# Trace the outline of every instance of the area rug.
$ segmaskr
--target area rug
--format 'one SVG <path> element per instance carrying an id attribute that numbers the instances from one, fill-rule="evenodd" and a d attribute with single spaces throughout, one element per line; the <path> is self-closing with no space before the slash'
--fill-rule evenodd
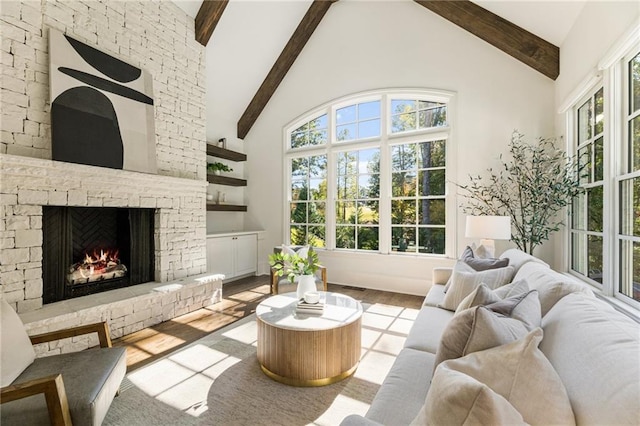
<path id="1" fill-rule="evenodd" d="M 260 369 L 256 356 L 256 344 L 257 336 L 255 315 L 251 315 L 203 338 L 153 363 L 129 373 L 123 382 L 119 396 L 115 398 L 103 425 L 141 425 L 337 425 L 349 414 L 364 415 L 404 342 L 418 310 L 379 304 L 363 305 L 365 309 L 362 322 L 362 355 L 360 363 L 354 375 L 340 382 L 324 387 L 309 388 L 288 386 L 271 380 Z"/>

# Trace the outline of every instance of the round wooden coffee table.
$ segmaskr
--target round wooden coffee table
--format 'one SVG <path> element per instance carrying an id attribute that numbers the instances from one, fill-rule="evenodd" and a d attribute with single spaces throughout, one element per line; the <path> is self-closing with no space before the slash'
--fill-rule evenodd
<path id="1" fill-rule="evenodd" d="M 257 347 L 257 357 L 263 371 L 269 377 L 282 383 L 297 386 L 323 386 L 342 380 L 355 372 L 361 355 L 361 319 L 363 310 L 361 303 L 348 296 L 330 292 L 320 292 L 322 301 L 325 305 L 322 315 L 304 314 L 296 313 L 296 293 L 289 293 L 273 296 L 260 303 L 256 309 L 258 334 Z"/>

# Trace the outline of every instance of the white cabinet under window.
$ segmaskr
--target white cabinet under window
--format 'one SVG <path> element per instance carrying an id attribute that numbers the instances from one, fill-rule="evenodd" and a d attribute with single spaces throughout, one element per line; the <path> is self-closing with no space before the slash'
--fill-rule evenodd
<path id="1" fill-rule="evenodd" d="M 207 238 L 207 272 L 214 273 L 224 274 L 226 279 L 233 278 L 254 273 L 257 271 L 257 233 L 239 233 L 237 234 L 229 234 L 209 235 Z"/>

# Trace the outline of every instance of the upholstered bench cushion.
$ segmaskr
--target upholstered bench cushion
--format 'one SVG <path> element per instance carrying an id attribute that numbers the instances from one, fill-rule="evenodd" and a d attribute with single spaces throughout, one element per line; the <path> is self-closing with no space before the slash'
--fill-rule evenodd
<path id="1" fill-rule="evenodd" d="M 409 424 L 416 416 L 423 406 L 429 387 L 434 364 L 435 354 L 414 349 L 406 348 L 401 351 L 375 397 L 366 415 L 368 419 L 386 425 L 396 425 Z M 401 410 L 389 409 L 389 407 L 402 407 Z"/>
<path id="2" fill-rule="evenodd" d="M 38 358 L 12 383 L 17 384 L 31 380 L 61 373 L 68 399 L 73 425 L 97 425 L 101 424 L 126 372 L 126 350 L 122 348 L 111 348 L 101 349 L 100 348 L 50 357 Z M 43 394 L 30 397 L 3 404 L 0 413 L 0 422 L 3 426 L 14 425 L 31 425 L 50 424 L 45 400 Z"/>

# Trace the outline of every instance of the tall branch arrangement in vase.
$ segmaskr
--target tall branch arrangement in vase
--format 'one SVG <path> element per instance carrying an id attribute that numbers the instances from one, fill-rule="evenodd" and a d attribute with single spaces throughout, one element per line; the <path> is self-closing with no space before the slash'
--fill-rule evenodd
<path id="1" fill-rule="evenodd" d="M 465 213 L 473 215 L 487 215 L 510 216 L 512 225 L 512 240 L 518 248 L 530 254 L 564 224 L 566 215 L 558 214 L 571 203 L 572 198 L 580 193 L 579 177 L 586 162 L 578 161 L 556 147 L 554 138 L 539 138 L 536 144 L 529 144 L 524 141 L 524 135 L 514 130 L 509 147 L 509 159 L 500 156 L 501 167 L 497 170 L 488 168 L 488 177 L 469 175 L 470 184 L 457 186 L 462 190 L 462 195 L 469 203 L 462 209 Z"/>

